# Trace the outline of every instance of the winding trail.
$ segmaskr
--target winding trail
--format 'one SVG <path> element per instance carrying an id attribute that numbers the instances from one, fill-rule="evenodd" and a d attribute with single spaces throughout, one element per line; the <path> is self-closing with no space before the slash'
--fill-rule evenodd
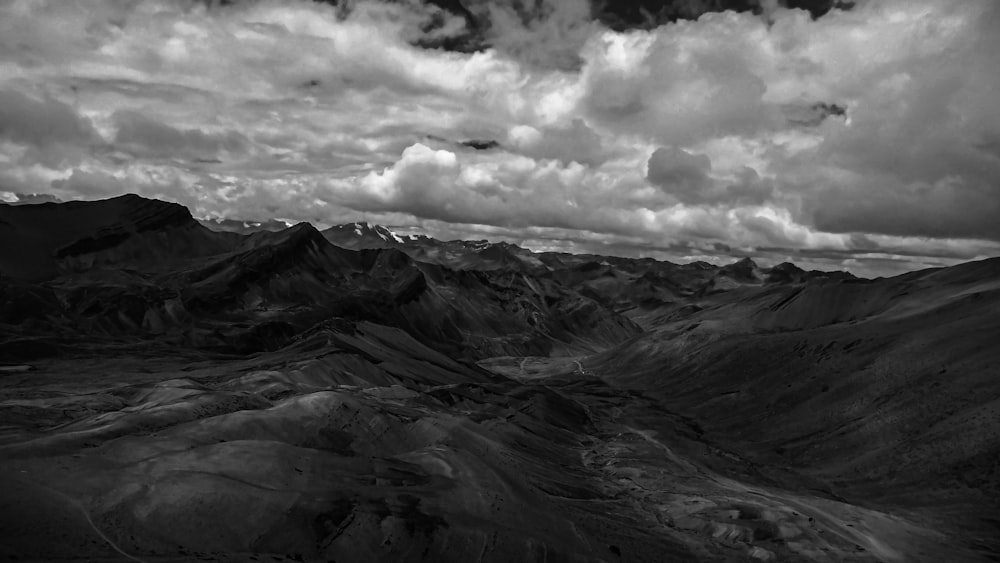
<path id="1" fill-rule="evenodd" d="M 861 546 L 885 562 L 905 562 L 905 556 L 879 539 L 873 534 L 864 532 L 846 524 L 841 517 L 789 493 L 779 492 L 748 485 L 720 475 L 701 467 L 675 454 L 670 447 L 658 440 L 648 431 L 626 426 L 627 430 L 662 449 L 670 460 L 686 470 L 705 478 L 726 490 L 754 495 L 768 500 L 774 503 L 792 508 L 800 513 L 812 518 L 823 527 L 844 541 Z M 867 514 L 863 518 L 867 523 L 875 514 Z"/>
<path id="2" fill-rule="evenodd" d="M 647 431 L 638 429 L 630 426 L 625 426 L 627 430 L 639 436 L 648 442 L 664 450 L 670 460 L 681 467 L 690 472 L 707 478 L 718 483 L 719 479 L 714 475 L 699 467 L 690 461 L 676 455 L 670 447 L 655 438 Z"/>
<path id="3" fill-rule="evenodd" d="M 63 492 L 47 486 L 35 483 L 35 486 L 43 488 L 55 494 L 80 511 L 93 531 L 113 549 L 124 557 L 132 561 L 139 563 L 150 563 L 145 560 L 132 555 L 125 551 L 99 529 L 92 519 L 90 514 L 82 503 L 78 499 L 74 498 Z"/>

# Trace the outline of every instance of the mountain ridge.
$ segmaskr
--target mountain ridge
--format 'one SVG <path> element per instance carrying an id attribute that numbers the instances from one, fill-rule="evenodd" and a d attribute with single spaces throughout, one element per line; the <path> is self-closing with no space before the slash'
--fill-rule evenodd
<path id="1" fill-rule="evenodd" d="M 632 322 L 568 288 L 542 280 L 529 281 L 500 271 L 453 270 L 443 265 L 418 262 L 397 247 L 350 249 L 331 244 L 326 236 L 309 223 L 300 223 L 279 231 L 261 230 L 248 235 L 212 232 L 195 221 L 184 207 L 126 196 L 102 202 L 72 204 L 68 211 L 99 216 L 91 230 L 82 227 L 71 233 L 81 239 L 56 248 L 71 248 L 74 252 L 54 253 L 53 261 L 59 268 L 44 280 L 22 279 L 27 285 L 7 284 L 8 295 L 34 299 L 43 315 L 31 315 L 9 302 L 9 311 L 18 310 L 18 325 L 38 325 L 34 332 L 68 334 L 79 330 L 115 339 L 162 337 L 208 349 L 248 350 L 258 345 L 268 349 L 290 342 L 294 336 L 329 317 L 380 321 L 410 330 L 426 344 L 461 357 L 526 352 L 545 353 L 552 348 L 595 339 L 625 339 L 639 329 Z M 369 228 L 381 240 L 396 243 L 403 239 Z M 575 304 L 561 310 L 550 305 L 562 301 Z M 63 220 L 66 208 L 55 208 Z M 43 290 L 30 285 L 41 281 Z M 122 214 L 116 224 L 113 212 Z M 46 222 L 35 221 L 35 230 Z M 257 338 L 266 333 L 266 344 Z"/>
<path id="2" fill-rule="evenodd" d="M 0 259 L 0 557 L 45 560 L 155 558 L 244 561 L 255 556 L 274 560 L 431 561 L 795 561 L 875 563 L 996 560 L 1000 511 L 1000 370 L 1000 257 L 866 281 L 843 273 L 808 272 L 788 262 L 764 269 L 748 256 L 722 266 L 583 254 L 535 253 L 512 244 L 403 237 L 365 223 L 321 231 L 307 223 L 246 233 L 211 231 L 178 206 L 136 197 L 0 213 L 0 229 L 19 243 Z"/>

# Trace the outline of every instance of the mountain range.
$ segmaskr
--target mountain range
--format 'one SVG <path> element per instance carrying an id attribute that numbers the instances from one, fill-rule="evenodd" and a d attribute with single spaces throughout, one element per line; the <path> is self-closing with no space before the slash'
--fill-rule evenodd
<path id="1" fill-rule="evenodd" d="M 360 222 L 319 230 L 307 223 L 197 220 L 181 205 L 129 195 L 99 201 L 0 205 L 0 556 L 25 560 L 68 560 L 533 561 L 990 561 L 1000 552 L 1000 258 L 870 280 L 842 272 L 806 271 L 790 263 L 765 268 L 744 257 L 724 266 L 529 250 L 507 242 L 443 241 Z"/>

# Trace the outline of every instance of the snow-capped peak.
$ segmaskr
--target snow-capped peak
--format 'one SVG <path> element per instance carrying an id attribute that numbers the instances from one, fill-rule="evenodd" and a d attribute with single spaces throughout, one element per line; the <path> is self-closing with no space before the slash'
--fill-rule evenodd
<path id="1" fill-rule="evenodd" d="M 345 227 L 353 228 L 353 234 L 357 237 L 362 237 L 370 233 L 375 235 L 387 242 L 394 242 L 400 244 L 404 244 L 404 239 L 391 230 L 380 225 L 373 225 L 367 222 L 354 222 L 353 224 L 345 225 Z M 415 238 L 408 235 L 411 240 L 416 240 Z"/>
<path id="2" fill-rule="evenodd" d="M 394 232 L 384 227 L 380 226 L 376 226 L 374 230 L 378 235 L 381 238 L 386 241 L 390 241 L 391 240 L 397 243 L 401 244 L 405 241 Z"/>

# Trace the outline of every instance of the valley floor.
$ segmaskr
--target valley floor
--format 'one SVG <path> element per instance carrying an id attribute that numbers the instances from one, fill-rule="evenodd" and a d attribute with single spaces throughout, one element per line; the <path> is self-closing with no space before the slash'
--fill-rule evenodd
<path id="1" fill-rule="evenodd" d="M 820 484 L 782 467 L 762 467 L 707 440 L 698 421 L 669 411 L 645 393 L 608 385 L 584 358 L 497 358 L 479 363 L 498 375 L 428 357 L 425 364 L 395 365 L 372 343 L 364 353 L 384 377 L 373 385 L 364 378 L 379 379 L 342 353 L 331 356 L 288 351 L 244 358 L 144 356 L 127 350 L 97 358 L 39 362 L 30 369 L 0 372 L 0 557 L 25 561 L 567 561 L 987 561 L 987 557 L 956 541 L 956 530 L 934 529 L 912 513 L 874 510 L 836 497 Z M 425 380 L 435 370 L 455 370 L 451 384 Z"/>

